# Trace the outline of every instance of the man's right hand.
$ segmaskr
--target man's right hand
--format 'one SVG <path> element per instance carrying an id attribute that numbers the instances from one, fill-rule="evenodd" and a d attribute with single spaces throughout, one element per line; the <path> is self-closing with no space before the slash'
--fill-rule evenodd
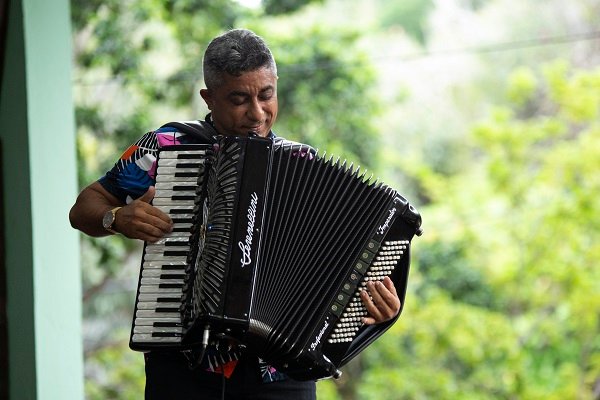
<path id="1" fill-rule="evenodd" d="M 172 221 L 169 216 L 150 204 L 155 194 L 155 188 L 151 187 L 139 198 L 126 205 L 122 204 L 120 200 L 110 193 L 98 182 L 94 182 L 82 190 L 70 211 L 69 218 L 72 226 L 88 235 L 95 237 L 105 236 L 111 234 L 102 226 L 102 220 L 105 213 L 115 207 L 122 206 L 117 212 L 113 225 L 113 229 L 127 237 L 154 242 L 162 238 L 166 234 L 172 231 Z"/>
<path id="2" fill-rule="evenodd" d="M 139 239 L 150 242 L 156 242 L 172 231 L 173 223 L 169 216 L 157 208 L 150 204 L 155 194 L 155 189 L 152 185 L 144 195 L 118 210 L 116 217 L 114 226 L 115 230 L 130 238 Z"/>

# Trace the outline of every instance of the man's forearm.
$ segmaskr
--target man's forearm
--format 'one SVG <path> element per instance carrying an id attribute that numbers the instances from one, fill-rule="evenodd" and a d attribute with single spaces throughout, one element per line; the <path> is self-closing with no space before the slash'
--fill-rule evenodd
<path id="1" fill-rule="evenodd" d="M 122 206 L 117 198 L 108 193 L 98 182 L 94 182 L 83 190 L 79 195 L 69 214 L 69 219 L 72 227 L 79 230 L 88 235 L 96 237 L 105 236 L 111 234 L 102 226 L 102 220 L 105 213 L 109 210 L 115 207 Z"/>

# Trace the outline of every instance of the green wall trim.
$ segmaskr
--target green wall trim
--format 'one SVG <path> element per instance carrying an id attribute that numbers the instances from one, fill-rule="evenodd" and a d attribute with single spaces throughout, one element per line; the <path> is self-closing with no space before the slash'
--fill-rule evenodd
<path id="1" fill-rule="evenodd" d="M 10 2 L 6 60 L 0 98 L 0 135 L 2 139 L 5 219 L 8 333 L 9 345 L 9 391 L 11 399 L 83 399 L 83 363 L 81 329 L 81 286 L 79 266 L 79 234 L 68 225 L 68 211 L 77 193 L 77 180 L 73 104 L 71 90 L 71 48 L 70 13 L 68 0 L 16 0 Z"/>
<path id="2" fill-rule="evenodd" d="M 9 366 L 9 398 L 16 399 L 18 394 L 25 399 L 35 398 L 37 385 L 36 381 L 35 362 L 33 271 L 31 267 L 33 260 L 31 237 L 31 200 L 29 173 L 28 134 L 27 115 L 25 57 L 22 7 L 19 1 L 11 1 L 9 8 L 9 23 L 7 32 L 6 53 L 0 101 L 0 132 L 3 144 L 2 170 L 4 186 L 5 250 L 5 263 L 6 269 Z"/>

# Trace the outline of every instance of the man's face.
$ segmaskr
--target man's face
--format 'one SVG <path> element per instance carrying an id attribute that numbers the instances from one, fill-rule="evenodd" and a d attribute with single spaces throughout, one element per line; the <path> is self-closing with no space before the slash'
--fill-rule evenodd
<path id="1" fill-rule="evenodd" d="M 229 135 L 246 135 L 251 131 L 262 137 L 266 137 L 275 121 L 277 116 L 278 107 L 277 96 L 277 77 L 269 68 L 259 68 L 261 69 L 244 73 L 240 77 L 224 74 L 222 83 L 217 88 L 207 89 L 202 89 L 200 93 L 212 114 L 212 119 L 216 129 L 220 134 Z"/>

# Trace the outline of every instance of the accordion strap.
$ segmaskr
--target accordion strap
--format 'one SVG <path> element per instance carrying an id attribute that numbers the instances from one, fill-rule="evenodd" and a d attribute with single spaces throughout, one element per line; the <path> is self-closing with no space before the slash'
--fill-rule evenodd
<path id="1" fill-rule="evenodd" d="M 201 138 L 200 142 L 210 144 L 216 141 L 217 132 L 216 131 L 210 122 L 199 120 L 195 120 L 193 121 L 178 121 L 170 122 L 162 126 L 161 128 L 169 127 L 174 128 L 179 132 L 187 134 Z"/>

